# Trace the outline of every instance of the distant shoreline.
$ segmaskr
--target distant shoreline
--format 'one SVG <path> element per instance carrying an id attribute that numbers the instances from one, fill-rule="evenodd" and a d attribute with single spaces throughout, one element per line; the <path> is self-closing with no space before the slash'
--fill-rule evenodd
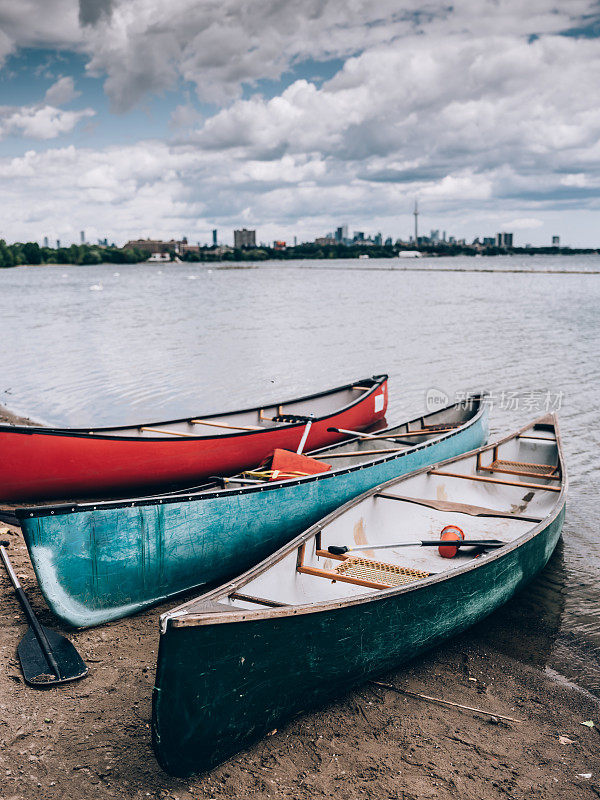
<path id="1" fill-rule="evenodd" d="M 423 258 L 435 258 L 517 256 L 565 256 L 600 255 L 600 248 L 540 247 L 499 247 L 488 245 L 459 243 L 424 243 L 398 242 L 388 245 L 357 243 L 346 245 L 340 243 L 330 244 L 304 243 L 297 245 L 272 247 L 265 245 L 243 249 L 224 246 L 191 246 L 185 251 L 177 250 L 177 243 L 161 243 L 162 250 L 84 244 L 61 248 L 40 247 L 36 242 L 7 244 L 0 238 L 0 268 L 9 268 L 17 266 L 65 266 L 69 265 L 90 266 L 108 263 L 116 267 L 148 262 L 153 253 L 160 251 L 167 260 L 149 262 L 155 264 L 170 264 L 175 262 L 183 264 L 200 263 L 221 264 L 254 263 L 317 260 L 388 260 L 395 262 Z"/>

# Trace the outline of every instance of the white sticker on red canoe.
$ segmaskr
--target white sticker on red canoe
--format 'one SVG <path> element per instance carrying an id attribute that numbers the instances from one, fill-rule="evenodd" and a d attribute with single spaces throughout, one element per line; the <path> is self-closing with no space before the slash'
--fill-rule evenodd
<path id="1" fill-rule="evenodd" d="M 376 394 L 374 400 L 375 404 L 374 409 L 376 413 L 384 409 L 384 393 L 381 393 L 377 395 Z"/>

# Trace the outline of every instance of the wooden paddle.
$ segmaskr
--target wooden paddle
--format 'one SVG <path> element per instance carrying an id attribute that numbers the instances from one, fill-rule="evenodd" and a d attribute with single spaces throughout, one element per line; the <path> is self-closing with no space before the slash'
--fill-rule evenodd
<path id="1" fill-rule="evenodd" d="M 21 586 L 5 549 L 10 543 L 6 541 L 0 541 L 0 557 L 5 567 L 18 599 L 29 622 L 30 627 L 18 646 L 17 650 L 25 681 L 30 685 L 37 688 L 44 688 L 50 685 L 60 684 L 84 677 L 88 672 L 88 668 L 71 642 L 63 636 L 40 624 Z"/>

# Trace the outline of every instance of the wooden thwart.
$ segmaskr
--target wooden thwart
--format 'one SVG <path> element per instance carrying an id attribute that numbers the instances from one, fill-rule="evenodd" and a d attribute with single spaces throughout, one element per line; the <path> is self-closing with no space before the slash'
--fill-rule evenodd
<path id="1" fill-rule="evenodd" d="M 194 438 L 194 435 L 182 432 L 145 426 L 141 426 L 138 430 L 149 432 L 162 434 L 174 436 L 186 437 L 190 437 Z"/>
<path id="2" fill-rule="evenodd" d="M 526 488 L 560 492 L 562 487 L 548 486 L 541 484 L 537 484 L 514 481 L 510 481 L 494 478 L 442 471 L 433 469 L 427 474 L 434 475 L 443 476 L 497 484 L 511 486 L 521 487 Z"/>
<path id="3" fill-rule="evenodd" d="M 405 446 L 400 448 L 390 448 L 371 450 L 365 450 L 353 452 L 335 453 L 328 453 L 320 455 L 313 455 L 310 457 L 317 459 L 322 459 L 343 458 L 348 457 L 348 458 L 364 456 L 365 455 L 372 455 L 398 452 L 406 450 Z"/>
<path id="4" fill-rule="evenodd" d="M 237 592 L 233 592 L 229 595 L 229 599 L 233 599 L 274 608 L 287 606 L 288 604 L 262 598 L 248 595 Z"/>
<path id="5" fill-rule="evenodd" d="M 449 427 L 429 428 L 424 428 L 419 430 L 413 431 L 408 431 L 401 433 L 396 434 L 396 436 L 400 437 L 428 436 L 433 434 L 440 433 L 448 432 L 454 429 L 459 426 L 447 426 Z"/>
<path id="6" fill-rule="evenodd" d="M 245 430 L 249 431 L 254 430 L 264 430 L 264 428 L 257 426 L 236 426 L 222 423 L 218 423 L 205 420 L 195 419 L 191 419 L 190 422 L 191 424 L 204 425 L 208 426 L 221 428 L 235 430 Z"/>

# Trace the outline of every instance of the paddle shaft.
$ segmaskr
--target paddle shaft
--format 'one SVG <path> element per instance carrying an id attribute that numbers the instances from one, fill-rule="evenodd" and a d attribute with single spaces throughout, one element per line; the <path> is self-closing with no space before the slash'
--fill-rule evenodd
<path id="1" fill-rule="evenodd" d="M 16 595 L 48 663 L 57 678 L 61 679 L 61 672 L 50 645 L 42 627 L 38 621 L 36 616 L 22 588 L 14 570 L 4 546 L 0 544 L 0 557 L 8 574 Z"/>
<path id="2" fill-rule="evenodd" d="M 432 546 L 437 547 L 444 546 L 455 547 L 474 546 L 496 548 L 503 546 L 506 543 L 499 540 L 416 540 L 407 542 L 363 545 L 350 548 L 343 546 L 337 546 L 333 545 L 328 547 L 329 552 L 340 555 L 349 552 L 369 550 L 418 546 Z"/>
<path id="3" fill-rule="evenodd" d="M 312 425 L 312 419 L 309 419 L 306 424 L 302 437 L 297 450 L 297 454 L 302 454 L 305 445 Z"/>

